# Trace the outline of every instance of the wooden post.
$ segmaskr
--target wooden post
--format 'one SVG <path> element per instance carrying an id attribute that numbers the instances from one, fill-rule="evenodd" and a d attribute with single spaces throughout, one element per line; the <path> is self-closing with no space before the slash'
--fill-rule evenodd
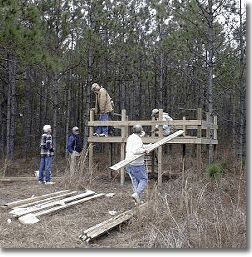
<path id="1" fill-rule="evenodd" d="M 185 164 L 186 148 L 186 144 L 183 144 L 182 147 L 182 174 L 181 189 L 180 207 L 181 210 L 183 206 L 184 192 L 185 176 Z"/>
<path id="2" fill-rule="evenodd" d="M 185 138 L 186 132 L 186 123 L 185 125 L 186 118 L 187 117 L 183 116 L 183 122 L 184 120 L 183 127 L 183 131 L 184 131 L 183 135 Z"/>
<path id="3" fill-rule="evenodd" d="M 210 113 L 208 112 L 207 111 L 206 116 L 207 127 L 206 132 L 206 138 L 209 139 L 210 139 L 210 122 L 211 124 L 210 117 Z"/>
<path id="4" fill-rule="evenodd" d="M 121 168 L 120 173 L 120 179 L 121 185 L 124 185 L 125 179 L 124 168 Z M 121 144 L 121 160 L 125 159 L 125 144 L 123 141 Z M 122 139 L 125 139 L 127 135 L 126 136 L 128 129 L 129 128 L 123 127 L 122 127 L 121 131 L 121 135 Z M 122 121 L 126 121 L 126 111 L 124 108 L 121 113 L 121 119 Z"/>
<path id="5" fill-rule="evenodd" d="M 217 140 L 217 130 L 218 129 L 214 128 L 214 132 L 213 137 L 214 140 Z M 216 157 L 217 153 L 217 144 L 214 144 L 214 157 Z M 217 116 L 214 116 L 214 125 L 217 126 Z"/>
<path id="6" fill-rule="evenodd" d="M 202 156 L 201 155 L 201 144 L 197 144 L 197 167 L 198 171 L 201 171 Z M 197 111 L 197 120 L 203 121 L 202 120 L 202 108 L 198 108 Z M 197 138 L 201 138 L 202 136 L 201 124 L 200 126 L 199 124 L 197 131 Z"/>
<path id="7" fill-rule="evenodd" d="M 113 164 L 113 144 L 111 143 L 109 143 L 109 166 L 112 166 Z M 112 176 L 112 171 L 113 170 L 109 169 L 109 177 L 111 180 Z"/>
<path id="8" fill-rule="evenodd" d="M 161 189 L 162 183 L 162 156 L 163 158 L 162 153 L 162 146 L 158 147 L 158 185 L 159 189 Z M 163 109 L 159 109 L 159 121 L 162 121 L 163 119 Z M 163 137 L 163 130 L 162 126 L 159 126 L 159 138 Z"/>
<path id="9" fill-rule="evenodd" d="M 154 133 L 155 127 L 155 125 L 152 125 L 151 128 L 151 135 L 149 136 L 154 137 L 155 137 L 155 131 Z M 155 119 L 154 115 L 153 117 L 152 115 L 152 121 L 156 120 Z"/>
<path id="10" fill-rule="evenodd" d="M 94 147 L 93 143 L 90 143 L 89 146 L 88 150 L 89 152 L 89 171 L 90 173 L 93 167 L 93 145 Z M 93 137 L 94 129 L 95 128 L 91 126 L 89 129 L 89 137 Z M 92 108 L 90 111 L 90 121 L 94 121 L 94 111 Z"/>
<path id="11" fill-rule="evenodd" d="M 211 135 L 212 135 L 210 127 L 212 123 L 210 114 L 211 113 L 207 112 L 206 117 L 207 125 L 206 136 L 209 141 L 208 148 L 208 155 L 209 159 L 208 162 L 210 165 L 213 161 L 213 145 L 211 141 L 212 141 L 212 139 Z"/>

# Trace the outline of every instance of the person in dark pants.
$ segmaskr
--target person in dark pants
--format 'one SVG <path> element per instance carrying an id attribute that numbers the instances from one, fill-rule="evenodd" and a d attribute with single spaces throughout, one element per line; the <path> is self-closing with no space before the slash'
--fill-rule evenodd
<path id="1" fill-rule="evenodd" d="M 79 158 L 83 147 L 83 142 L 80 136 L 78 127 L 73 127 L 72 130 L 72 134 L 68 137 L 67 150 L 69 152 L 70 156 L 70 175 L 74 175 L 76 168 L 77 158 Z"/>
<path id="2" fill-rule="evenodd" d="M 44 125 L 43 129 L 44 133 L 42 134 L 40 146 L 41 149 L 40 153 L 41 159 L 39 171 L 39 175 L 38 179 L 40 184 L 53 184 L 55 183 L 51 181 L 52 177 L 51 173 L 53 157 L 54 155 L 53 141 L 51 133 L 52 132 L 51 127 L 50 125 Z"/>

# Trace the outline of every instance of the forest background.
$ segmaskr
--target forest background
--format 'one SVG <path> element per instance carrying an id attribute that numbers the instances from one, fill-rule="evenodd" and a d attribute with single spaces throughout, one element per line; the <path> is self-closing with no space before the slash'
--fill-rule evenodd
<path id="1" fill-rule="evenodd" d="M 117 0 L 88 0 L 84 1 L 74 0 L 18 0 L 0 0 L 0 159 L 10 159 L 38 156 L 40 138 L 44 124 L 52 124 L 56 156 L 64 156 L 67 138 L 73 126 L 79 126 L 85 139 L 88 134 L 87 122 L 89 117 L 89 109 L 94 106 L 94 95 L 90 93 L 91 83 L 97 82 L 108 90 L 115 104 L 115 112 L 120 113 L 122 109 L 126 109 L 130 120 L 150 119 L 151 108 L 161 108 L 168 112 L 174 119 L 181 119 L 184 112 L 192 113 L 198 108 L 213 115 L 217 115 L 219 128 L 218 133 L 219 144 L 240 159 L 245 159 L 246 153 L 246 8 L 243 2 L 236 0 L 180 0 L 176 1 L 166 0 Z"/>

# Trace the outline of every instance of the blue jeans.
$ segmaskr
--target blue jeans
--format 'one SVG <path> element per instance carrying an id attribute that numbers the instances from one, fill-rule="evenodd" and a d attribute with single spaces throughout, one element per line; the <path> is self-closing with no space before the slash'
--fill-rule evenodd
<path id="1" fill-rule="evenodd" d="M 101 127 L 97 127 L 96 129 L 96 133 L 99 134 L 106 134 L 104 135 L 108 136 L 108 127 L 104 127 L 105 126 Z M 100 114 L 99 117 L 99 121 L 108 121 L 109 119 L 109 114 L 107 113 L 103 114 Z"/>
<path id="2" fill-rule="evenodd" d="M 144 191 L 147 186 L 148 182 L 148 175 L 146 170 L 145 165 L 136 166 L 130 165 L 128 165 L 127 170 L 128 173 L 131 179 L 134 193 L 137 193 L 140 197 L 143 195 Z"/>
<path id="3" fill-rule="evenodd" d="M 42 156 L 41 159 L 39 171 L 39 181 L 44 182 L 44 181 L 46 182 L 50 182 L 51 180 L 51 170 L 53 157 L 49 156 Z"/>

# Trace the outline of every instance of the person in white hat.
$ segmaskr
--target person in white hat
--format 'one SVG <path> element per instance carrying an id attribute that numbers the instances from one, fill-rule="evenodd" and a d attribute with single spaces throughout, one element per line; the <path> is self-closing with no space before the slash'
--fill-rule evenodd
<path id="1" fill-rule="evenodd" d="M 42 134 L 41 139 L 40 147 L 41 149 L 40 153 L 41 159 L 38 180 L 40 184 L 53 184 L 55 183 L 51 181 L 52 177 L 51 168 L 52 170 L 52 163 L 54 154 L 53 141 L 52 136 L 51 134 L 52 130 L 50 125 L 44 125 L 43 130 L 44 133 Z"/>
<path id="2" fill-rule="evenodd" d="M 133 192 L 132 197 L 136 203 L 140 203 L 143 199 L 143 195 L 148 183 L 148 177 L 144 161 L 144 157 L 142 154 L 139 158 L 134 161 L 131 162 L 127 167 L 127 172 L 129 175 L 131 179 L 133 188 Z M 141 138 L 144 133 L 143 134 L 143 129 L 141 125 L 134 125 L 132 131 L 134 132 L 128 137 L 126 145 L 126 159 L 130 158 L 131 156 L 146 153 L 148 153 L 148 151 L 143 143 Z"/>
<path id="3" fill-rule="evenodd" d="M 172 126 L 167 124 L 168 125 L 164 125 L 162 126 L 163 132 L 163 136 L 167 136 L 171 134 L 172 132 Z M 163 111 L 163 115 L 162 119 L 163 121 L 167 121 L 168 122 L 173 120 L 169 115 L 168 113 L 164 112 Z M 159 110 L 157 109 L 153 109 L 152 112 L 151 116 L 156 118 L 154 119 L 158 120 L 159 118 Z M 157 124 L 155 127 L 155 131 L 158 131 L 159 127 Z"/>
<path id="4" fill-rule="evenodd" d="M 95 93 L 96 97 L 95 106 L 95 114 L 99 115 L 99 121 L 107 121 L 109 120 L 109 116 L 113 111 L 113 102 L 110 96 L 104 87 L 101 86 L 96 83 L 93 83 L 91 87 L 91 91 Z M 94 136 L 103 136 L 107 137 L 108 135 L 108 127 L 102 126 L 96 128 L 96 133 L 95 131 Z"/>
<path id="5" fill-rule="evenodd" d="M 83 142 L 80 136 L 79 129 L 79 128 L 75 126 L 75 127 L 72 128 L 72 134 L 68 137 L 67 150 L 70 155 L 70 175 L 74 175 L 74 174 L 76 170 L 76 165 L 77 159 L 80 155 L 83 147 Z"/>

